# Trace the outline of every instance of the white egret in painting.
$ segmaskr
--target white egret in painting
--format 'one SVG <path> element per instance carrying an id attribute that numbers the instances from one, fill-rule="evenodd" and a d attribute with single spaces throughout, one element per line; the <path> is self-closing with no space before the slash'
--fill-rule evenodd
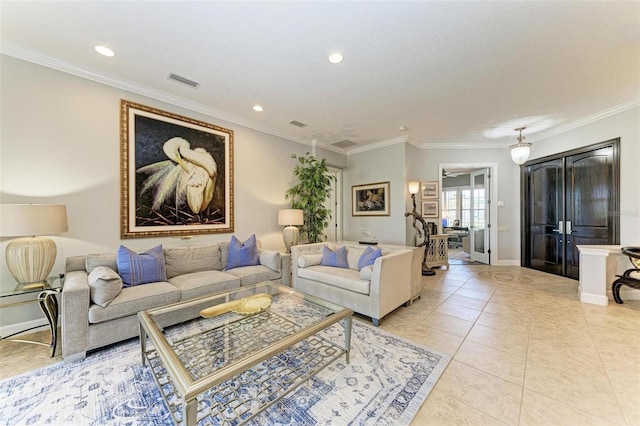
<path id="1" fill-rule="evenodd" d="M 144 182 L 141 194 L 153 188 L 153 197 L 152 210 L 158 211 L 162 206 L 175 193 L 175 206 L 177 210 L 182 205 L 187 204 L 193 213 L 198 215 L 207 209 L 213 197 L 217 173 L 217 165 L 213 157 L 203 148 L 191 149 L 189 142 L 182 138 L 175 137 L 166 141 L 162 147 L 169 160 L 161 161 L 140 168 L 136 171 L 150 175 Z"/>

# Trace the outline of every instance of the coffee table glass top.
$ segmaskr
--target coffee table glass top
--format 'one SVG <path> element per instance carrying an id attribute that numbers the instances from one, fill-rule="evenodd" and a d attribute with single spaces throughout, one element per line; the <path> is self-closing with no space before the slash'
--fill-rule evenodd
<path id="1" fill-rule="evenodd" d="M 207 380 L 211 386 L 252 365 L 278 353 L 297 342 L 352 314 L 351 310 L 270 282 L 266 282 L 217 295 L 139 313 L 140 319 L 156 350 L 161 354 L 168 369 L 174 370 L 174 379 L 184 378 L 185 392 L 192 382 L 216 376 L 216 380 Z M 225 303 L 254 298 L 263 294 L 269 295 L 271 304 L 264 311 L 250 315 L 232 312 L 221 313 L 210 318 L 199 317 L 200 310 Z M 185 318 L 179 324 L 172 326 L 178 318 Z"/>

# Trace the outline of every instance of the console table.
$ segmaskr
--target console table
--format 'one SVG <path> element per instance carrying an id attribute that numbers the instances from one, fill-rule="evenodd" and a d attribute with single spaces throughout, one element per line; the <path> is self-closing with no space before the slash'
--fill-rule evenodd
<path id="1" fill-rule="evenodd" d="M 61 275 L 47 278 L 46 282 L 28 285 L 19 285 L 13 290 L 0 293 L 0 299 L 8 300 L 11 296 L 18 296 L 27 295 L 31 293 L 38 293 L 37 298 L 18 302 L 6 303 L 0 304 L 0 308 L 6 308 L 36 302 L 38 303 L 48 322 L 51 336 L 51 343 L 49 344 L 30 340 L 26 340 L 12 337 L 42 326 L 32 327 L 0 338 L 0 340 L 11 340 L 26 343 L 31 343 L 50 347 L 50 357 L 54 357 L 58 341 L 58 307 L 57 294 L 61 293 L 64 283 L 64 277 Z"/>
<path id="2" fill-rule="evenodd" d="M 448 254 L 448 235 L 440 234 L 438 235 L 431 235 L 426 255 L 426 259 L 427 267 L 432 268 L 434 267 L 445 266 L 449 269 Z"/>

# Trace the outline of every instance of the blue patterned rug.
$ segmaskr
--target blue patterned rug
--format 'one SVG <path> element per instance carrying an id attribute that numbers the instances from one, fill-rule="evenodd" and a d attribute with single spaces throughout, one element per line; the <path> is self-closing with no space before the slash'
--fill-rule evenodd
<path id="1" fill-rule="evenodd" d="M 343 357 L 334 362 L 251 421 L 252 425 L 407 425 L 415 415 L 449 362 L 450 357 L 417 345 L 360 321 L 353 320 L 351 363 L 346 365 Z M 139 344 L 136 338 L 88 355 L 84 361 L 66 365 L 60 363 L 0 382 L 0 425 L 172 425 L 173 420 L 148 366 L 141 366 Z M 336 325 L 322 332 L 323 337 L 340 342 L 341 326 Z M 198 420 L 200 425 L 219 424 L 216 420 L 206 418 Z"/>

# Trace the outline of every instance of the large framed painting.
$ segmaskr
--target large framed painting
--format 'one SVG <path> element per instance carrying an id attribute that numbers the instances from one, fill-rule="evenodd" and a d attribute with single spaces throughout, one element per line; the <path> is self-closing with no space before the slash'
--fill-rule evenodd
<path id="1" fill-rule="evenodd" d="M 352 216 L 386 216 L 390 215 L 390 203 L 389 199 L 390 195 L 390 182 L 382 182 L 378 183 L 366 184 L 352 186 Z"/>
<path id="2" fill-rule="evenodd" d="M 121 238 L 142 238 L 164 236 L 187 236 L 214 233 L 229 233 L 234 231 L 233 177 L 233 149 L 234 135 L 232 130 L 121 99 L 120 119 L 121 124 Z"/>

